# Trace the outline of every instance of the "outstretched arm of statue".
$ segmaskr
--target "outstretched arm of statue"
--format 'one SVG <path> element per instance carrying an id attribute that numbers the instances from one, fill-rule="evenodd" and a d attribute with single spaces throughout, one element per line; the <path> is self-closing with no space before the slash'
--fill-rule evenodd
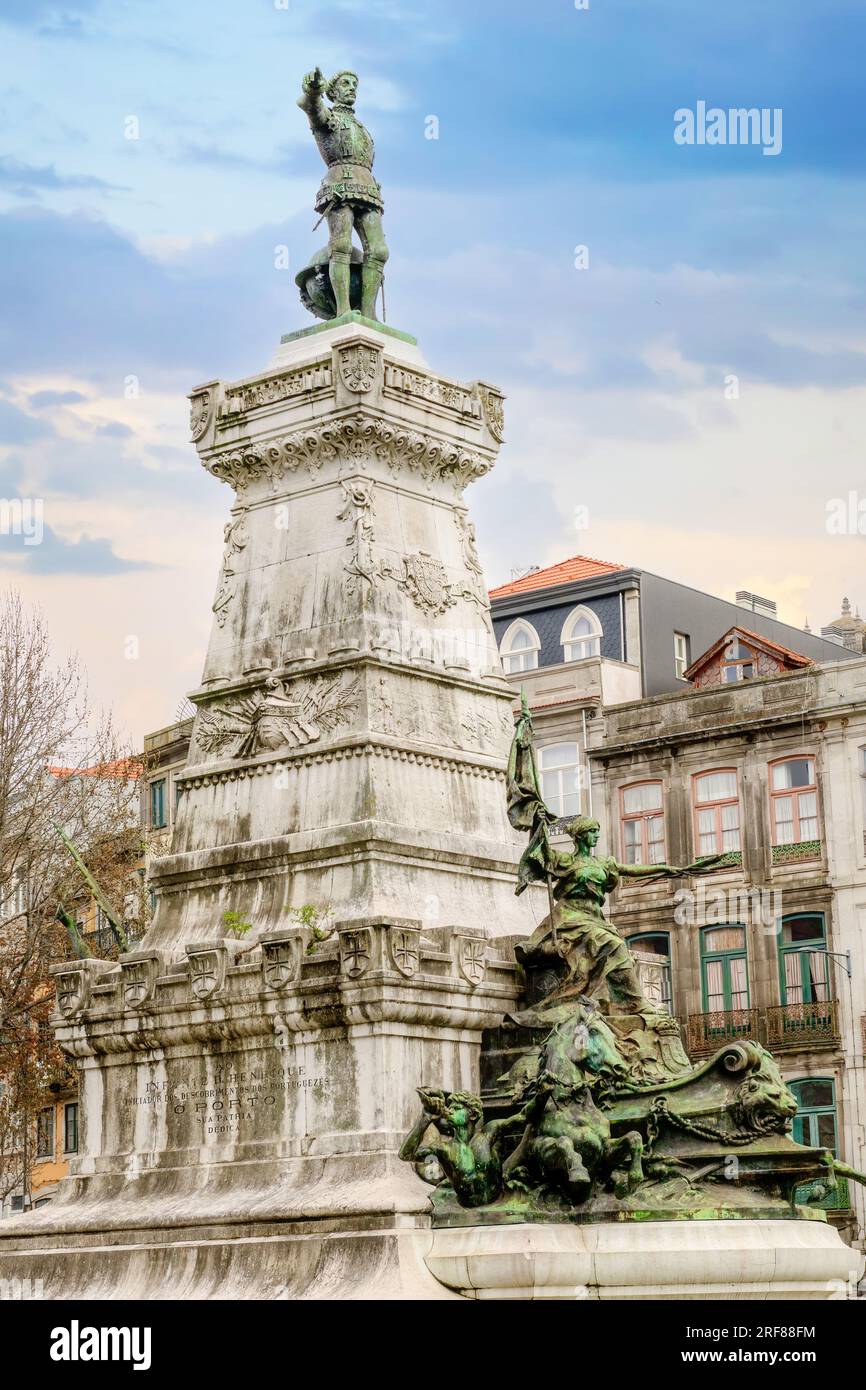
<path id="1" fill-rule="evenodd" d="M 690 873 L 698 873 L 714 867 L 724 858 L 723 853 L 709 856 L 704 856 L 684 866 L 674 866 L 662 863 L 653 865 L 635 864 L 623 864 L 617 863 L 616 867 L 621 877 L 639 878 L 680 876 Z"/>
<path id="2" fill-rule="evenodd" d="M 432 1115 L 425 1109 L 402 1144 L 399 1153 L 399 1158 L 404 1161 L 411 1162 L 422 1156 L 420 1151 L 423 1139 L 432 1122 Z"/>
<path id="3" fill-rule="evenodd" d="M 302 93 L 297 102 L 298 106 L 305 111 L 314 130 L 327 124 L 328 116 L 328 108 L 323 99 L 325 80 L 320 68 L 316 67 L 312 72 L 305 75 L 302 84 Z"/>

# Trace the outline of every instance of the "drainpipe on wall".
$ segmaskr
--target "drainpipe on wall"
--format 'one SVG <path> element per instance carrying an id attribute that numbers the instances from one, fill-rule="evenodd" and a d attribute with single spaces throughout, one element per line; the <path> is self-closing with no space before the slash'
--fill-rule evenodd
<path id="1" fill-rule="evenodd" d="M 591 818 L 593 805 L 592 798 L 591 767 L 588 755 L 587 730 L 586 710 L 583 707 L 581 711 L 582 719 L 583 742 L 584 752 L 584 760 L 586 772 L 588 799 L 588 814 Z"/>

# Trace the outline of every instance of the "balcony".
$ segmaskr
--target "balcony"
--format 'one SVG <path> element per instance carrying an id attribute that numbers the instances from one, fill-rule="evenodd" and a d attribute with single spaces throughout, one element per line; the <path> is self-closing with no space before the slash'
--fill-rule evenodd
<path id="1" fill-rule="evenodd" d="M 840 1037 L 838 1015 L 838 1005 L 836 1001 L 827 1001 L 776 1006 L 766 1009 L 766 1045 L 771 1050 L 798 1049 L 805 1047 L 827 1047 L 837 1043 Z"/>
<path id="2" fill-rule="evenodd" d="M 755 1008 L 695 1014 L 685 1019 L 682 1025 L 687 1052 L 693 1057 L 704 1057 L 733 1041 L 750 1040 L 764 1044 L 772 1053 L 811 1048 L 826 1049 L 837 1045 L 840 1039 L 838 1005 L 836 1001 L 775 1006 L 762 1010 Z"/>
<path id="3" fill-rule="evenodd" d="M 759 1010 L 752 1008 L 727 1011 L 720 1011 L 691 1015 L 686 1022 L 687 1051 L 694 1056 L 707 1055 L 733 1041 L 753 1040 L 758 1042 Z"/>
<path id="4" fill-rule="evenodd" d="M 821 859 L 822 851 L 822 840 L 812 840 L 789 844 L 772 846 L 771 855 L 773 865 L 796 863 L 802 861 Z"/>

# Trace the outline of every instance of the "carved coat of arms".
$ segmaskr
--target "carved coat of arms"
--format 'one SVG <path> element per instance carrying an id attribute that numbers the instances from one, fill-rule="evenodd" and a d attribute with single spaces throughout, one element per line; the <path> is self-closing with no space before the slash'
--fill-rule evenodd
<path id="1" fill-rule="evenodd" d="M 276 991 L 284 990 L 295 981 L 299 973 L 301 961 L 301 941 L 299 935 L 278 941 L 264 942 L 262 948 L 263 978 L 267 987 Z"/>
<path id="2" fill-rule="evenodd" d="M 378 369 L 380 355 L 378 349 L 358 344 L 341 349 L 339 355 L 339 367 L 341 379 L 348 390 L 361 394 L 371 390 L 375 382 Z"/>
<path id="3" fill-rule="evenodd" d="M 369 966 L 372 956 L 372 942 L 369 930 L 364 928 L 340 932 L 339 943 L 341 965 L 344 973 L 352 979 L 358 978 L 365 973 Z"/>
<path id="4" fill-rule="evenodd" d="M 487 387 L 481 387 L 481 393 L 482 407 L 485 421 L 492 436 L 499 444 L 504 440 L 504 397 L 500 394 Z"/>
<path id="5" fill-rule="evenodd" d="M 202 1001 L 210 997 L 221 989 L 224 981 L 225 969 L 224 952 L 213 950 L 189 954 L 190 978 L 190 988 L 194 997 Z"/>
<path id="6" fill-rule="evenodd" d="M 190 398 L 190 420 L 191 442 L 197 442 L 207 431 L 213 407 L 213 399 L 211 391 L 204 391 Z"/>
<path id="7" fill-rule="evenodd" d="M 56 989 L 57 1008 L 63 1017 L 70 1018 L 85 1008 L 88 1001 L 89 989 L 89 983 L 83 970 L 77 970 L 58 974 Z"/>
<path id="8" fill-rule="evenodd" d="M 391 959 L 395 968 L 403 975 L 409 978 L 417 973 L 420 963 L 420 934 L 417 929 L 392 927 L 388 933 L 388 937 Z"/>
<path id="9" fill-rule="evenodd" d="M 154 991 L 156 978 L 156 962 L 151 959 L 121 963 L 122 990 L 124 1002 L 128 1008 L 136 1008 L 149 1001 Z"/>
<path id="10" fill-rule="evenodd" d="M 486 962 L 486 942 L 481 938 L 464 936 L 459 938 L 458 951 L 458 965 L 462 974 L 469 984 L 475 987 L 481 984 L 485 976 Z"/>

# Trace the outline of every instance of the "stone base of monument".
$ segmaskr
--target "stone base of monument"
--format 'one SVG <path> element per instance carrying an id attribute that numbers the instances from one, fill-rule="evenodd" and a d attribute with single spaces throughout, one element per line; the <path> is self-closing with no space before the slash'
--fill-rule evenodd
<path id="1" fill-rule="evenodd" d="M 423 1262 L 432 1240 L 429 1189 L 396 1154 L 418 1102 L 413 1089 L 430 1076 L 448 1088 L 474 1086 L 483 1031 L 514 1002 L 515 992 L 508 944 L 444 928 L 424 933 L 414 921 L 351 921 L 311 952 L 303 931 L 266 934 L 250 951 L 229 939 L 189 950 L 185 961 L 168 963 L 156 952 L 131 953 L 118 964 L 87 959 L 58 967 L 59 1034 L 67 1052 L 79 1060 L 83 1106 L 82 1149 L 56 1200 L 47 1207 L 0 1222 L 0 1280 L 40 1281 L 46 1299 L 429 1299 L 458 1297 L 433 1277 Z"/>
<path id="2" fill-rule="evenodd" d="M 863 1256 L 844 1244 L 836 1230 L 822 1221 L 686 1221 L 670 1222 L 480 1226 L 436 1230 L 425 1263 L 437 1280 L 464 1297 L 482 1300 L 820 1300 L 850 1298 L 863 1269 Z"/>
<path id="3" fill-rule="evenodd" d="M 303 1194 L 277 1191 L 237 1190 L 237 1173 L 223 1176 L 235 1186 L 232 1196 L 169 1200 L 147 1203 L 137 1193 L 131 1201 L 114 1200 L 110 1212 L 78 1203 L 5 1221 L 0 1276 L 7 1288 L 41 1286 L 43 1298 L 54 1300 L 377 1300 L 456 1300 L 460 1295 L 436 1279 L 424 1263 L 432 1240 L 428 1217 L 384 1207 L 411 1205 L 413 1197 L 397 1164 L 365 1189 L 359 1181 L 342 1183 L 322 1164 L 323 1188 L 330 1191 L 330 1204 L 312 1181 L 305 1201 L 310 1211 L 307 1220 L 291 1219 L 290 1210 L 304 1206 Z"/>

